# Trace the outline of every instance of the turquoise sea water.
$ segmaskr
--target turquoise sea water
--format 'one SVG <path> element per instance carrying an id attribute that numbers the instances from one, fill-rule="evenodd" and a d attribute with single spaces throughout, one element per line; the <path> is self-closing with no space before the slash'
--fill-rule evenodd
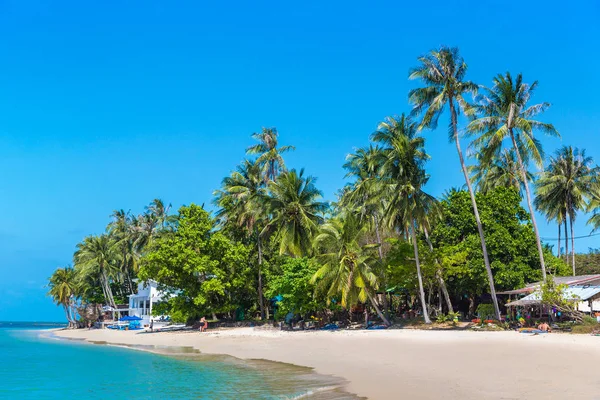
<path id="1" fill-rule="evenodd" d="M 60 340 L 41 330 L 54 327 L 49 325 L 9 324 L 0 322 L 0 399 L 54 399 L 75 398 L 98 399 L 285 399 L 298 398 L 321 399 L 353 399 L 354 397 L 335 388 L 340 383 L 331 378 L 318 376 L 308 369 L 283 364 L 260 361 L 244 362 L 232 358 L 201 355 L 184 349 L 162 349 L 171 356 L 141 351 L 135 349 Z"/>

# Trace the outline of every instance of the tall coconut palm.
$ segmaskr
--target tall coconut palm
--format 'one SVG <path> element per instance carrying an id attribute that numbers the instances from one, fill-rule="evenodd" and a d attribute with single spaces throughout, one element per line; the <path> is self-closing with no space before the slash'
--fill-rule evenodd
<path id="1" fill-rule="evenodd" d="M 223 179 L 221 189 L 215 192 L 215 204 L 221 208 L 217 213 L 218 218 L 234 224 L 247 230 L 255 240 L 258 254 L 258 266 L 257 270 L 258 282 L 258 297 L 261 316 L 264 320 L 266 314 L 264 303 L 262 276 L 263 251 L 262 247 L 264 238 L 262 230 L 266 225 L 268 216 L 265 205 L 265 188 L 260 165 L 254 161 L 245 160 L 230 176 Z"/>
<path id="2" fill-rule="evenodd" d="M 276 128 L 265 128 L 263 127 L 260 133 L 255 133 L 251 136 L 260 143 L 256 144 L 247 148 L 246 153 L 259 156 L 255 162 L 262 167 L 266 182 L 274 181 L 278 175 L 286 170 L 282 154 L 295 149 L 295 146 L 284 146 L 278 147 L 278 133 Z"/>
<path id="3" fill-rule="evenodd" d="M 539 183 L 536 181 L 536 196 L 534 199 L 534 205 L 538 211 L 544 214 L 548 223 L 553 222 L 557 222 L 558 234 L 557 253 L 557 257 L 561 259 L 561 227 L 564 223 L 565 245 L 565 254 L 567 265 L 569 262 L 568 258 L 569 252 L 567 225 L 567 214 L 566 207 L 559 197 L 557 198 L 549 199 L 539 195 L 538 187 Z"/>
<path id="4" fill-rule="evenodd" d="M 307 255 L 310 251 L 313 237 L 318 232 L 318 226 L 323 220 L 323 214 L 328 210 L 328 204 L 319 200 L 323 195 L 315 186 L 316 179 L 310 176 L 305 177 L 303 168 L 299 173 L 294 169 L 280 174 L 276 180 L 269 183 L 268 188 L 269 194 L 265 200 L 272 218 L 263 231 L 264 234 L 275 229 L 280 246 L 279 254 L 287 254 L 293 256 Z"/>
<path id="5" fill-rule="evenodd" d="M 573 224 L 579 211 L 586 209 L 586 203 L 593 198 L 593 193 L 597 192 L 599 168 L 593 165 L 593 159 L 586 155 L 585 151 L 569 146 L 564 146 L 556 151 L 556 156 L 551 158 L 548 167 L 539 180 L 536 188 L 537 192 L 536 204 L 543 210 L 551 210 L 551 214 L 564 219 L 566 225 L 567 218 L 570 224 L 571 244 L 571 259 L 573 275 L 576 274 Z"/>
<path id="6" fill-rule="evenodd" d="M 379 285 L 377 277 L 373 270 L 373 266 L 377 262 L 374 245 L 364 244 L 364 237 L 366 233 L 366 227 L 361 221 L 359 215 L 346 211 L 330 220 L 320 227 L 319 231 L 314 240 L 315 251 L 321 266 L 312 279 L 313 283 L 317 281 L 317 289 L 326 289 L 328 299 L 339 296 L 341 307 L 348 308 L 359 302 L 364 303 L 369 302 L 386 325 L 391 325 L 379 308 L 374 298 L 374 294 Z"/>
<path id="7" fill-rule="evenodd" d="M 66 317 L 70 327 L 76 327 L 77 321 L 74 300 L 77 293 L 77 278 L 75 270 L 71 267 L 57 268 L 49 279 L 48 288 L 49 288 L 48 295 L 52 297 L 53 301 L 58 305 L 62 306 L 65 312 Z"/>
<path id="8" fill-rule="evenodd" d="M 536 220 L 532 198 L 527 178 L 528 169 L 523 156 L 528 155 L 534 163 L 542 168 L 543 162 L 543 152 L 539 140 L 533 136 L 535 130 L 543 132 L 551 136 L 559 136 L 558 132 L 553 125 L 532 119 L 550 107 L 550 103 L 543 103 L 532 105 L 528 104 L 538 85 L 537 81 L 530 85 L 524 83 L 520 73 L 514 80 L 509 72 L 504 75 L 495 76 L 493 88 L 484 88 L 485 94 L 478 95 L 474 109 L 476 117 L 467 127 L 468 132 L 481 135 L 473 141 L 475 146 L 481 149 L 484 159 L 490 159 L 496 157 L 503 149 L 503 142 L 509 139 L 516 158 L 524 188 L 537 244 L 543 279 L 547 278 L 543 250 Z"/>
<path id="9" fill-rule="evenodd" d="M 154 199 L 145 209 L 146 213 L 152 217 L 156 222 L 157 228 L 160 232 L 160 230 L 166 230 L 172 228 L 177 219 L 175 215 L 169 214 L 172 207 L 171 203 L 167 205 L 160 199 Z"/>
<path id="10" fill-rule="evenodd" d="M 89 236 L 85 238 L 83 242 L 77 245 L 77 249 L 74 255 L 74 264 L 76 268 L 82 276 L 90 275 L 97 276 L 100 282 L 107 305 L 116 308 L 116 305 L 110 284 L 111 280 L 119 270 L 120 254 L 118 244 L 108 234 L 103 234 L 99 236 Z"/>
<path id="11" fill-rule="evenodd" d="M 501 317 L 497 301 L 495 287 L 482 225 L 468 171 L 464 159 L 460 143 L 460 136 L 458 130 L 458 119 L 460 111 L 469 111 L 468 103 L 463 96 L 477 92 L 477 85 L 469 81 L 464 81 L 467 70 L 467 64 L 460 55 L 458 48 L 442 47 L 418 58 L 420 65 L 410 71 L 409 79 L 420 79 L 426 86 L 409 91 L 409 99 L 413 106 L 413 115 L 423 115 L 419 128 L 436 128 L 439 117 L 447 106 L 450 113 L 450 137 L 455 143 L 465 181 L 469 192 L 481 242 L 483 256 L 486 269 L 492 298 L 497 319 Z"/>
<path id="12" fill-rule="evenodd" d="M 341 207 L 359 211 L 362 220 L 370 226 L 375 235 L 380 263 L 379 275 L 382 287 L 386 288 L 385 270 L 383 268 L 383 258 L 382 221 L 385 210 L 385 186 L 380 178 L 380 170 L 384 160 L 381 147 L 371 145 L 366 148 L 360 148 L 348 156 L 344 167 L 348 172 L 346 176 L 354 180 L 340 198 Z M 389 306 L 384 292 L 383 301 L 384 313 L 387 317 Z"/>
<path id="13" fill-rule="evenodd" d="M 138 262 L 141 255 L 135 245 L 136 235 L 132 222 L 132 217 L 130 213 L 122 210 L 115 210 L 111 216 L 112 220 L 107 227 L 107 233 L 116 243 L 121 253 L 120 262 L 120 272 L 127 287 L 130 295 L 134 293 L 135 289 L 133 281 L 138 269 Z"/>
<path id="14" fill-rule="evenodd" d="M 522 193 L 524 187 L 514 151 L 506 149 L 496 157 L 486 160 L 481 153 L 475 153 L 474 157 L 477 161 L 477 164 L 467 167 L 477 190 L 483 193 L 487 193 L 499 187 L 512 187 Z M 532 182 L 534 177 L 532 173 L 527 172 L 527 181 Z"/>
<path id="15" fill-rule="evenodd" d="M 424 138 L 418 134 L 416 123 L 404 115 L 389 117 L 379 125 L 378 129 L 372 136 L 372 140 L 383 145 L 382 153 L 385 160 L 381 168 L 382 181 L 388 185 L 388 206 L 386 212 L 386 219 L 391 228 L 410 232 L 410 239 L 413 244 L 421 304 L 423 308 L 423 315 L 426 323 L 431 323 L 427 309 L 416 234 L 417 224 L 426 218 L 426 209 L 430 209 L 435 200 L 430 196 L 426 194 L 421 190 L 427 179 L 424 170 L 425 163 L 429 157 L 424 150 Z M 444 285 L 441 275 L 438 275 L 441 285 Z M 421 221 L 417 220 L 417 213 L 422 217 Z"/>

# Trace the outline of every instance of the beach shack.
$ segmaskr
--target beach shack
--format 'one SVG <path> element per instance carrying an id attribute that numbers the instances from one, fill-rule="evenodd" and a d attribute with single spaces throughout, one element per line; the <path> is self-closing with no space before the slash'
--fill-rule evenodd
<path id="1" fill-rule="evenodd" d="M 579 311 L 594 316 L 600 313 L 600 275 L 582 275 L 584 276 L 553 277 L 556 284 L 564 284 L 568 286 L 564 293 L 565 300 L 571 301 L 577 303 L 576 308 Z M 538 318 L 549 315 L 556 317 L 560 317 L 560 313 L 546 307 L 542 304 L 540 290 L 542 282 L 536 282 L 527 285 L 523 288 L 515 290 L 500 292 L 498 294 L 509 296 L 509 300 L 505 305 L 509 314 L 526 316 L 532 318 Z"/>

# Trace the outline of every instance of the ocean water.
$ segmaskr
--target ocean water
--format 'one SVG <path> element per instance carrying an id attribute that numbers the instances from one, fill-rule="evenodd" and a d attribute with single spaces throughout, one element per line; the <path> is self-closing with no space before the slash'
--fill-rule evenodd
<path id="1" fill-rule="evenodd" d="M 50 324 L 0 323 L 0 399 L 55 399 L 74 398 L 97 399 L 290 399 L 301 398 L 325 400 L 332 399 L 357 399 L 353 395 L 346 393 L 339 388 L 341 382 L 335 378 L 316 375 L 310 369 L 265 361 L 242 361 L 230 357 L 203 355 L 186 348 L 154 349 L 150 352 L 136 349 L 58 339 L 42 329 L 57 327 Z"/>

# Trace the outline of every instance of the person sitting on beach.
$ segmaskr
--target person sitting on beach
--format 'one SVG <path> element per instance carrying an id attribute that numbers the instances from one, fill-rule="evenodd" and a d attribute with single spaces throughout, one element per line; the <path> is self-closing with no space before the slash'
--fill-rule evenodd
<path id="1" fill-rule="evenodd" d="M 547 322 L 543 322 L 539 324 L 538 329 L 544 332 L 551 332 L 551 328 Z"/>
<path id="2" fill-rule="evenodd" d="M 205 332 L 208 326 L 208 324 L 205 317 L 202 317 L 200 320 L 200 332 Z"/>

